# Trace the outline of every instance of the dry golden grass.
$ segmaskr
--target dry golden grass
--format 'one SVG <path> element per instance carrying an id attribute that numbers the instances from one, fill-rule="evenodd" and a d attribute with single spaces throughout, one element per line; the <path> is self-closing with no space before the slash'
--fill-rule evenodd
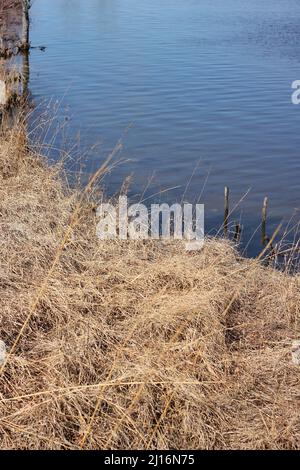
<path id="1" fill-rule="evenodd" d="M 49 167 L 40 156 L 27 153 L 23 129 L 15 129 L 0 140 L 0 277 L 1 297 L 0 337 L 11 351 L 0 375 L 0 449 L 144 449 L 148 448 L 171 449 L 289 449 L 300 448 L 300 368 L 291 364 L 291 341 L 299 338 L 300 302 L 300 279 L 262 266 L 258 261 L 241 258 L 229 242 L 219 239 L 209 239 L 201 252 L 187 253 L 180 242 L 100 242 L 95 235 L 96 217 L 93 207 L 97 197 L 91 185 L 83 194 L 68 188 L 59 166 Z"/>

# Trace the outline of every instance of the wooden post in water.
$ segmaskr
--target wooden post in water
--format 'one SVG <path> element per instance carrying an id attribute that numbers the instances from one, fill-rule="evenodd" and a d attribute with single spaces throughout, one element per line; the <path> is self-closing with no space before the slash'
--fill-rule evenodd
<path id="1" fill-rule="evenodd" d="M 267 231 L 266 227 L 267 221 L 267 215 L 268 201 L 268 197 L 265 197 L 263 202 L 262 213 L 261 233 L 261 241 L 263 245 L 266 243 L 267 239 Z"/>
<path id="2" fill-rule="evenodd" d="M 229 210 L 229 189 L 226 185 L 224 193 L 224 233 L 225 238 L 226 237 L 228 237 L 228 228 Z"/>
<path id="3" fill-rule="evenodd" d="M 236 243 L 240 243 L 241 237 L 241 230 L 242 232 L 241 225 L 240 226 L 239 222 L 236 221 L 235 224 L 235 229 L 234 240 Z"/>
<path id="4" fill-rule="evenodd" d="M 27 100 L 27 98 L 29 93 L 29 89 L 30 69 L 29 52 L 27 49 L 22 55 L 22 73 L 21 71 L 22 77 L 22 89 L 21 91 L 23 100 Z"/>
<path id="5" fill-rule="evenodd" d="M 22 0 L 22 28 L 21 45 L 21 49 L 24 51 L 28 51 L 30 47 L 29 32 L 29 25 L 30 21 L 29 16 L 30 2 L 31 4 L 30 0 Z"/>

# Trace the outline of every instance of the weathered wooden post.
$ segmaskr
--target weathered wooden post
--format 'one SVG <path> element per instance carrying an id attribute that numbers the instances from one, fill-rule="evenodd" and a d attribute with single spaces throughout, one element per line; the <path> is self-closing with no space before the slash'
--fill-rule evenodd
<path id="1" fill-rule="evenodd" d="M 235 221 L 235 229 L 234 238 L 233 238 L 236 243 L 240 243 L 241 237 L 241 233 L 242 231 L 241 226 L 239 222 Z"/>
<path id="2" fill-rule="evenodd" d="M 22 62 L 22 73 L 21 71 L 22 77 L 22 88 L 21 92 L 24 99 L 27 99 L 29 91 L 30 68 L 29 54 L 28 50 L 23 53 Z"/>
<path id="3" fill-rule="evenodd" d="M 22 0 L 22 26 L 21 45 L 21 49 L 25 51 L 29 49 L 30 45 L 29 34 L 29 29 L 30 23 L 29 12 L 31 4 L 30 0 Z"/>
<path id="4" fill-rule="evenodd" d="M 19 104 L 27 98 L 28 92 L 29 70 L 29 50 L 30 46 L 29 39 L 29 11 L 31 3 L 30 0 L 0 0 L 0 119 L 3 125 L 3 118 L 15 113 Z M 19 53 L 22 52 L 22 61 L 11 61 L 10 57 Z M 5 127 L 9 123 L 13 121 L 12 119 L 5 119 Z"/>
<path id="5" fill-rule="evenodd" d="M 229 212 L 229 189 L 226 185 L 224 192 L 224 236 L 227 237 L 228 235 L 228 230 Z"/>
<path id="6" fill-rule="evenodd" d="M 0 0 L 0 56 L 5 57 L 9 57 L 16 54 L 20 51 L 24 51 L 28 50 L 30 46 L 29 35 L 29 27 L 30 23 L 29 12 L 31 5 L 31 0 Z"/>
<path id="7" fill-rule="evenodd" d="M 266 227 L 267 221 L 267 215 L 268 201 L 268 197 L 265 197 L 263 202 L 262 213 L 261 233 L 261 241 L 263 245 L 266 243 L 267 239 L 267 231 Z"/>

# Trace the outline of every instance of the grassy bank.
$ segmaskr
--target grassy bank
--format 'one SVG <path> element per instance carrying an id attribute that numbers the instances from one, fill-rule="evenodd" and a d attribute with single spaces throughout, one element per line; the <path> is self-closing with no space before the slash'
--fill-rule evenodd
<path id="1" fill-rule="evenodd" d="M 84 198 L 75 190 L 69 188 L 59 167 L 49 167 L 41 156 L 26 151 L 26 137 L 21 129 L 15 129 L 0 139 L 0 219 L 1 295 L 0 338 L 11 352 L 0 374 L 0 448 L 4 449 L 149 448 L 207 449 L 250 448 L 300 448 L 300 366 L 291 364 L 291 341 L 299 337 L 300 303 L 300 279 L 261 266 L 256 260 L 242 259 L 228 241 L 208 240 L 202 252 L 187 253 L 181 243 L 99 241 L 95 236 L 96 216 L 92 208 L 96 199 L 95 191 L 87 191 Z"/>

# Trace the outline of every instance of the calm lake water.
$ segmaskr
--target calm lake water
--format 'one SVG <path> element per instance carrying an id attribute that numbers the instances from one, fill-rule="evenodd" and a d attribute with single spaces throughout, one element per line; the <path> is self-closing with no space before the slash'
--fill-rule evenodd
<path id="1" fill-rule="evenodd" d="M 270 199 L 270 232 L 283 216 L 287 220 L 299 207 L 300 171 L 300 107 L 291 104 L 291 83 L 300 78 L 300 0 L 129 0 L 35 0 L 32 10 L 32 44 L 46 46 L 45 53 L 35 48 L 31 53 L 31 77 L 30 88 L 36 103 L 51 99 L 60 103 L 57 114 L 61 123 L 68 117 L 67 131 L 69 142 L 80 134 L 80 147 L 84 152 L 97 143 L 102 145 L 87 152 L 86 171 L 91 172 L 97 168 L 107 153 L 122 136 L 124 147 L 122 157 L 130 160 L 115 169 L 106 182 L 108 193 L 114 193 L 128 174 L 135 173 L 130 194 L 143 194 L 147 197 L 167 189 L 171 191 L 153 197 L 152 202 L 198 201 L 205 203 L 207 232 L 222 224 L 224 186 L 229 185 L 233 206 L 250 190 L 235 211 L 231 219 L 241 219 L 245 227 L 245 237 L 249 237 L 259 223 L 262 200 L 266 194 Z M 259 233 L 251 246 L 257 248 Z"/>

